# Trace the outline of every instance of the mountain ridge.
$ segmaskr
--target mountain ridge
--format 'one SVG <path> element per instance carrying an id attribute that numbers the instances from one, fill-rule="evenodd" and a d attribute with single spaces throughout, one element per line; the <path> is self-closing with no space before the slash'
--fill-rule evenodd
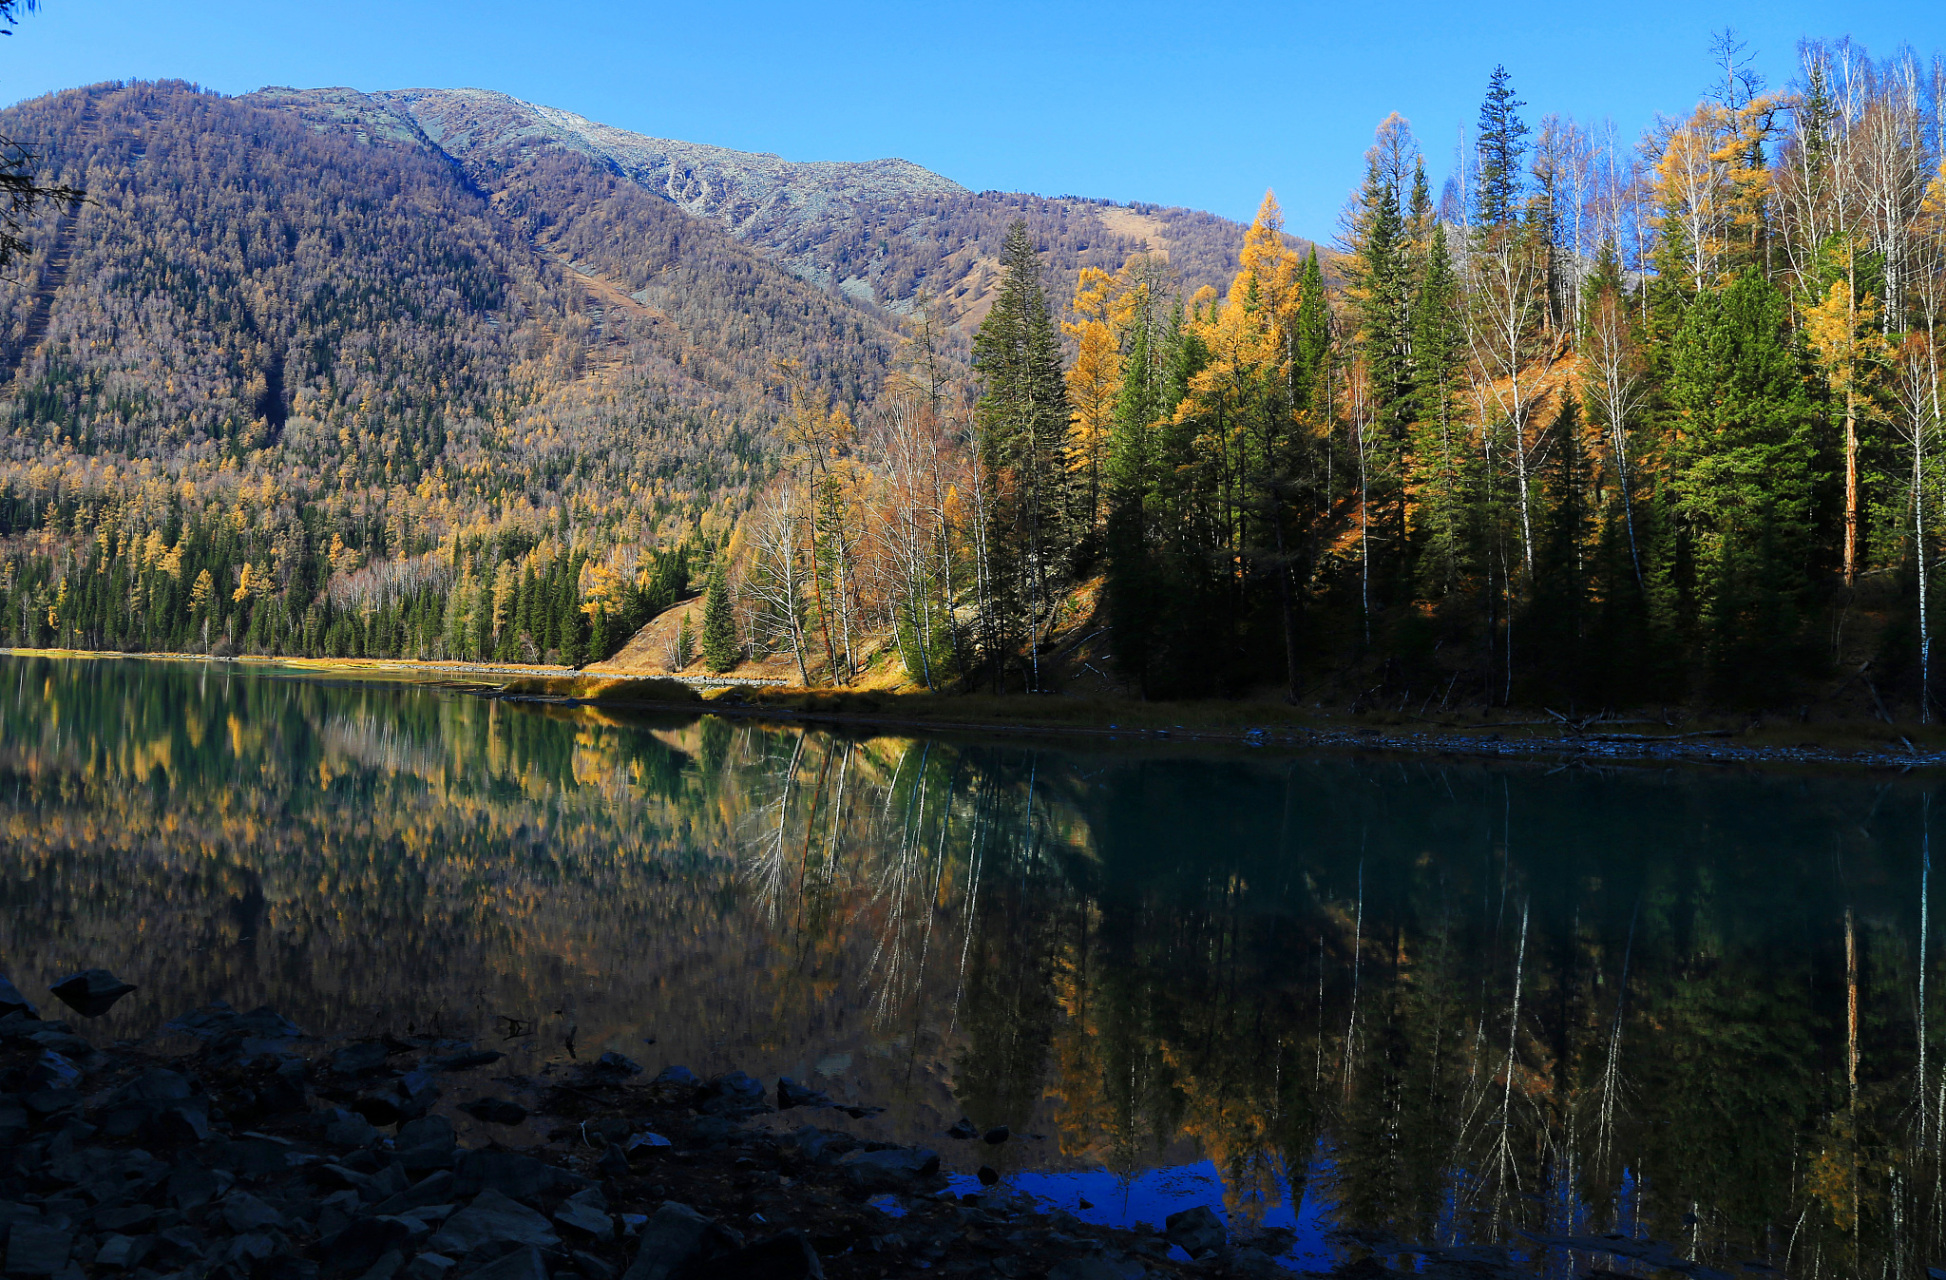
<path id="1" fill-rule="evenodd" d="M 1196 209 L 973 189 L 908 160 L 802 161 L 638 133 L 491 89 L 375 89 L 267 87 L 237 100 L 301 115 L 313 123 L 426 146 L 446 156 L 487 192 L 495 189 L 506 175 L 547 152 L 574 155 L 769 254 L 800 278 L 902 316 L 923 293 L 945 305 L 951 321 L 964 333 L 977 323 L 990 301 L 1005 226 L 1018 216 L 1034 227 L 1060 291 L 1084 265 L 1114 271 L 1133 253 L 1154 252 L 1171 259 L 1185 290 L 1226 287 L 1245 226 Z"/>

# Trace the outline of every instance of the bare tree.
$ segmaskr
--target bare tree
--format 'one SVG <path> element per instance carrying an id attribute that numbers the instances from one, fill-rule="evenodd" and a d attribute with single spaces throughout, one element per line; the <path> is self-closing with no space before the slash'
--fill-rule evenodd
<path id="1" fill-rule="evenodd" d="M 1607 434 L 1623 506 L 1633 569 L 1639 589 L 1643 577 L 1633 517 L 1631 463 L 1628 450 L 1629 424 L 1642 405 L 1648 387 L 1646 360 L 1631 331 L 1626 303 L 1619 290 L 1610 288 L 1591 300 L 1581 347 L 1584 399 L 1591 402 Z"/>

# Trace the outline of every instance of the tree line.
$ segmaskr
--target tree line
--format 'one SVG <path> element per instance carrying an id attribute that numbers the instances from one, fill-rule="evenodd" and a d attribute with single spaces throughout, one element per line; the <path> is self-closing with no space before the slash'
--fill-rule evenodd
<path id="1" fill-rule="evenodd" d="M 796 451 L 740 531 L 748 638 L 843 683 L 859 670 L 861 620 L 877 623 L 916 681 L 1042 691 L 1082 617 L 1105 629 L 1117 680 L 1147 696 L 1217 696 L 1273 686 L 1293 700 L 1332 691 L 1366 707 L 1536 702 L 1588 709 L 1683 699 L 1794 706 L 1839 673 L 1928 717 L 1942 478 L 1936 330 L 1946 292 L 1946 65 L 1807 42 L 1792 86 L 1769 93 L 1731 32 L 1712 48 L 1721 79 L 1692 113 L 1662 121 L 1636 145 L 1554 114 L 1531 126 L 1505 69 L 1492 74 L 1473 139 L 1437 186 L 1406 120 L 1382 122 L 1333 254 L 1301 253 L 1267 195 L 1226 292 L 1181 289 L 1164 254 L 1135 254 L 1114 274 L 1087 268 L 1058 309 L 1025 223 L 1009 234 L 996 301 L 975 337 L 970 381 L 941 365 L 923 304 L 888 388 L 863 429 L 800 411 Z"/>

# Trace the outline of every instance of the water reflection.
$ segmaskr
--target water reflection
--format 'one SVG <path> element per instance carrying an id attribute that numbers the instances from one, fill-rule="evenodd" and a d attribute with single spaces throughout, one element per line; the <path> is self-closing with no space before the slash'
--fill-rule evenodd
<path id="1" fill-rule="evenodd" d="M 1409 1269 L 1400 1245 L 1507 1245 L 1529 1266 L 1561 1274 L 1640 1265 L 1533 1239 L 1621 1231 L 1731 1271 L 1751 1261 L 1806 1275 L 1910 1274 L 1939 1256 L 1946 1227 L 1946 1072 L 1939 1042 L 1926 837 L 1929 783 L 1902 780 L 1504 769 L 1464 764 L 1036 748 L 1015 743 L 836 734 L 708 718 L 621 722 L 591 710 L 498 703 L 419 684 L 345 684 L 238 667 L 0 659 L 0 966 L 35 990 L 83 963 L 111 966 L 144 987 L 98 1025 L 102 1035 L 144 1035 L 164 1016 L 210 998 L 272 1004 L 318 1031 L 421 1028 L 504 1034 L 524 1067 L 613 1048 L 647 1061 L 798 1075 L 844 1098 L 889 1105 L 888 1124 L 1098 1217 L 1146 1217 L 1212 1193 L 1235 1224 L 1288 1228 L 1301 1250 L 1369 1251 Z M 935 1136 L 961 1114 L 1027 1136 L 975 1153 Z"/>

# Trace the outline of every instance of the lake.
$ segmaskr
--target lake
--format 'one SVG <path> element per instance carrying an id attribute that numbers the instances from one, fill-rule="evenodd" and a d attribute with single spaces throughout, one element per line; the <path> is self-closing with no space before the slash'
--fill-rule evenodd
<path id="1" fill-rule="evenodd" d="M 149 1036 L 165 1018 L 213 1000 L 274 1007 L 317 1035 L 429 1032 L 478 1037 L 523 1073 L 616 1049 L 646 1066 L 793 1076 L 842 1100 L 886 1107 L 870 1131 L 935 1147 L 961 1177 L 988 1162 L 1019 1189 L 1097 1221 L 1129 1223 L 1206 1202 L 1243 1228 L 1276 1228 L 1289 1265 L 1316 1268 L 1371 1253 L 1392 1266 L 1461 1266 L 1468 1246 L 1502 1245 L 1551 1274 L 1647 1264 L 1534 1239 L 1607 1234 L 1660 1241 L 1693 1272 L 1912 1275 L 1946 1254 L 1946 1067 L 1928 856 L 1930 776 L 1579 768 L 979 735 L 933 736 L 501 701 L 427 681 L 331 678 L 264 665 L 0 657 L 0 967 L 33 998 L 76 967 L 107 966 L 142 989 L 83 1031 L 98 1040 Z M 961 1115 L 1016 1135 L 998 1147 L 941 1136 Z"/>

